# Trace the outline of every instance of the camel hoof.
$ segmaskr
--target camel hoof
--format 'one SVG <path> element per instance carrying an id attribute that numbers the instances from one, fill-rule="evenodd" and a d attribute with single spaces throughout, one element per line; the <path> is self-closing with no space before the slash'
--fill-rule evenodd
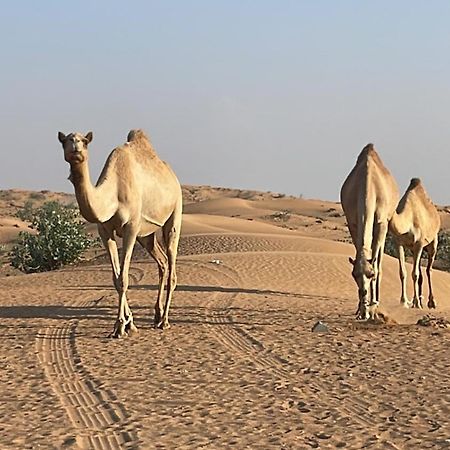
<path id="1" fill-rule="evenodd" d="M 356 320 L 360 321 L 364 321 L 368 320 L 369 316 L 368 312 L 366 311 L 364 312 L 358 312 L 356 316 Z"/>
<path id="2" fill-rule="evenodd" d="M 126 326 L 122 321 L 117 321 L 114 327 L 113 332 L 109 335 L 111 338 L 115 338 L 119 339 L 127 335 Z"/>
<path id="3" fill-rule="evenodd" d="M 356 320 L 361 321 L 367 321 L 376 310 L 377 304 L 369 305 L 364 304 L 360 304 L 356 313 Z"/>
<path id="4" fill-rule="evenodd" d="M 131 335 L 139 332 L 138 328 L 135 326 L 133 322 L 129 322 L 125 327 L 125 332 L 127 335 Z"/>
<path id="5" fill-rule="evenodd" d="M 401 300 L 400 302 L 403 307 L 408 309 L 412 307 L 412 303 L 410 301 L 406 300 Z"/>
<path id="6" fill-rule="evenodd" d="M 120 339 L 127 335 L 126 331 L 121 334 L 119 332 L 115 331 L 114 331 L 109 334 L 109 338 L 114 339 Z"/>
<path id="7" fill-rule="evenodd" d="M 162 321 L 157 325 L 157 329 L 158 328 L 162 330 L 165 330 L 170 328 L 170 325 L 168 321 Z"/>
<path id="8" fill-rule="evenodd" d="M 436 302 L 435 304 L 434 300 L 430 300 L 427 305 L 429 309 L 436 309 Z"/>

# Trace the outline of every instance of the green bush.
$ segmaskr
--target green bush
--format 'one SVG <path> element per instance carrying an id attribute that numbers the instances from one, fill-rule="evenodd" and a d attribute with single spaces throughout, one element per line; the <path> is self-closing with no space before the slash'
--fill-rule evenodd
<path id="1" fill-rule="evenodd" d="M 40 272 L 58 269 L 67 264 L 73 263 L 79 259 L 83 251 L 90 247 L 95 241 L 86 232 L 77 209 L 72 206 L 68 206 L 52 201 L 44 204 L 39 208 L 30 213 L 31 228 L 37 231 L 36 236 L 26 232 L 20 232 L 18 242 L 13 248 L 10 254 L 10 261 L 11 265 L 26 273 Z"/>
<path id="2" fill-rule="evenodd" d="M 398 257 L 397 252 L 397 248 L 395 240 L 395 238 L 388 232 L 386 236 L 384 251 L 385 254 L 395 257 Z"/>
<path id="3" fill-rule="evenodd" d="M 436 258 L 439 262 L 440 260 L 448 272 L 450 268 L 450 233 L 447 231 L 440 231 L 438 237 L 438 246 Z"/>
<path id="4" fill-rule="evenodd" d="M 440 268 L 450 272 L 450 233 L 446 230 L 440 230 L 438 237 L 438 247 L 436 255 L 436 262 L 440 263 Z M 394 257 L 398 258 L 397 249 L 397 245 L 394 238 L 390 232 L 387 235 L 384 253 Z M 412 257 L 412 252 L 409 248 L 405 248 L 405 253 L 406 257 Z M 421 258 L 425 260 L 428 256 L 426 251 L 423 250 Z"/>
<path id="5" fill-rule="evenodd" d="M 16 214 L 17 217 L 24 221 L 31 222 L 32 222 L 34 213 L 35 211 L 33 207 L 33 202 L 29 200 L 24 204 L 23 208 L 18 210 Z"/>

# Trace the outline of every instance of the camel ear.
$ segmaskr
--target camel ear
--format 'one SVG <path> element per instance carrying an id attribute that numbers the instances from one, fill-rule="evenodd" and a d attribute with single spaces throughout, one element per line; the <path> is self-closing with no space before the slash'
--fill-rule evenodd
<path id="1" fill-rule="evenodd" d="M 86 139 L 88 145 L 92 140 L 93 138 L 93 134 L 91 131 L 89 132 L 85 135 L 85 139 Z"/>
<path id="2" fill-rule="evenodd" d="M 66 135 L 64 133 L 60 132 L 58 132 L 58 141 L 59 139 L 60 143 L 64 143 L 65 139 L 66 139 Z"/>
<path id="3" fill-rule="evenodd" d="M 349 261 L 354 267 L 355 263 L 355 260 L 350 257 L 349 256 Z"/>

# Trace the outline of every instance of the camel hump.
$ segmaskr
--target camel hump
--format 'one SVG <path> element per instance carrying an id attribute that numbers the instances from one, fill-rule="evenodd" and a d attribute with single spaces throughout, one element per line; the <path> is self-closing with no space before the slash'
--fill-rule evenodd
<path id="1" fill-rule="evenodd" d="M 362 161 L 366 161 L 367 159 L 370 155 L 372 156 L 377 155 L 375 149 L 374 144 L 370 143 L 368 143 L 362 150 L 359 155 L 357 159 L 357 163 L 361 163 Z"/>
<path id="2" fill-rule="evenodd" d="M 148 137 L 147 136 L 143 130 L 139 129 L 133 129 L 129 131 L 127 138 L 127 142 L 137 141 L 140 140 L 144 140 L 149 141 Z"/>
<path id="3" fill-rule="evenodd" d="M 421 183 L 421 179 L 419 178 L 413 178 L 410 180 L 410 184 L 409 189 L 412 189 L 420 185 Z"/>

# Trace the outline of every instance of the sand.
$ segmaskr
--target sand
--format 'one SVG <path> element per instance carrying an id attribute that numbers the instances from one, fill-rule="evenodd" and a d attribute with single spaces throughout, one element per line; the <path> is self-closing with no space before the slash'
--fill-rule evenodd
<path id="1" fill-rule="evenodd" d="M 152 328 L 153 307 L 156 294 L 157 268 L 141 251 L 136 251 L 132 264 L 129 298 L 140 333 L 120 340 L 109 339 L 117 311 L 117 296 L 112 287 L 110 270 L 103 255 L 87 263 L 53 272 L 29 275 L 12 274 L 1 277 L 0 314 L 4 330 L 0 346 L 0 449 L 50 448 L 55 449 L 284 449 L 333 448 L 403 449 L 450 448 L 449 329 L 437 326 L 416 326 L 417 320 L 429 312 L 401 308 L 397 261 L 389 256 L 385 258 L 381 308 L 388 323 L 366 324 L 354 320 L 357 303 L 356 286 L 351 277 L 348 256 L 354 256 L 339 205 L 330 202 L 287 198 L 247 191 L 238 198 L 234 190 L 188 187 L 193 203 L 186 205 L 178 268 L 178 284 L 170 314 L 171 328 L 163 332 Z M 430 313 L 443 319 L 450 320 L 450 274 L 435 270 L 434 287 L 439 309 Z M 314 333 L 310 330 L 319 319 L 327 325 L 328 333 Z M 290 218 L 276 214 L 288 210 Z"/>

